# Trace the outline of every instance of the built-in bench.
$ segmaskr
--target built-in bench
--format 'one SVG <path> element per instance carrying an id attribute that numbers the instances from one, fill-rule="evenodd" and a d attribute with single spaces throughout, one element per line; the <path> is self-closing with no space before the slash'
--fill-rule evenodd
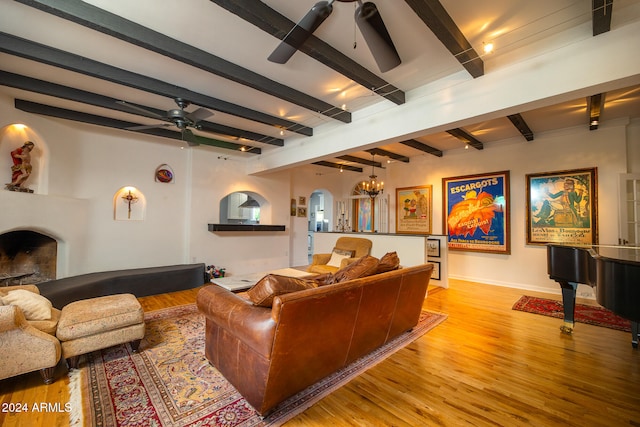
<path id="1" fill-rule="evenodd" d="M 122 270 L 92 273 L 38 283 L 39 292 L 51 301 L 54 307 L 61 309 L 71 302 L 84 299 L 123 293 L 130 293 L 140 297 L 195 288 L 204 285 L 204 278 L 205 264 L 190 264 Z"/>

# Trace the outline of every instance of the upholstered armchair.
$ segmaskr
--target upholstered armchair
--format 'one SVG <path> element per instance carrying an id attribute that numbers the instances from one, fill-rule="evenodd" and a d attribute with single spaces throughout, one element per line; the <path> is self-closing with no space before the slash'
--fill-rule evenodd
<path id="1" fill-rule="evenodd" d="M 54 336 L 36 329 L 27 322 L 21 309 L 16 305 L 1 305 L 0 310 L 0 380 L 33 371 L 39 370 L 45 383 L 50 384 L 53 380 L 53 374 L 61 356 L 61 348 L 58 339 Z"/>
<path id="2" fill-rule="evenodd" d="M 50 302 L 39 294 L 39 289 L 34 285 L 11 286 L 0 287 L 0 380 L 21 374 L 39 370 L 46 384 L 53 382 L 53 372 L 61 356 L 61 345 L 55 335 L 60 314 L 60 310 L 53 308 Z"/>
<path id="3" fill-rule="evenodd" d="M 332 273 L 344 267 L 358 259 L 366 255 L 370 255 L 372 244 L 371 240 L 362 238 L 350 237 L 339 237 L 332 252 L 333 253 L 318 254 L 313 254 L 312 262 L 308 269 L 309 272 L 321 274 L 326 273 Z"/>

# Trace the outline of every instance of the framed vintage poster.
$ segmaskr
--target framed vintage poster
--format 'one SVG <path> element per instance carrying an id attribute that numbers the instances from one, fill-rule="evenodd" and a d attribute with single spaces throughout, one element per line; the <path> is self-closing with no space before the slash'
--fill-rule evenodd
<path id="1" fill-rule="evenodd" d="M 396 233 L 401 234 L 431 234 L 432 230 L 432 185 L 426 185 L 424 186 L 396 188 Z"/>
<path id="2" fill-rule="evenodd" d="M 584 244 L 589 245 L 598 244 L 597 221 L 597 168 L 592 168 L 531 174 L 526 175 L 527 244 L 537 244 L 556 243 L 576 245 Z"/>
<path id="3" fill-rule="evenodd" d="M 491 173 L 447 178 L 443 178 L 443 227 L 448 239 L 448 249 L 457 250 L 510 254 L 510 231 L 509 170 Z"/>

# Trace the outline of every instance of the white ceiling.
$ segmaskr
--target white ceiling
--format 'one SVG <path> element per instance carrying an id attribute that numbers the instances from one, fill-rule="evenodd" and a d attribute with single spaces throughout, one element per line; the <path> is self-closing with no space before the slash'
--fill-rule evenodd
<path id="1" fill-rule="evenodd" d="M 354 113 L 373 104 L 391 102 L 373 93 L 375 89 L 362 86 L 299 51 L 284 65 L 268 62 L 267 57 L 278 44 L 279 40 L 208 0 L 85 0 L 93 5 L 219 57 L 280 83 Z M 95 60 L 213 97 L 314 128 L 336 120 L 278 98 L 15 1 L 0 0 L 0 31 Z M 503 63 L 517 60 L 521 54 L 534 55 L 542 40 L 573 31 L 577 37 L 590 37 L 592 16 L 590 0 L 441 0 L 442 4 L 472 46 L 483 57 L 486 72 Z M 354 3 L 334 2 L 332 15 L 313 34 L 405 93 L 464 70 L 462 66 L 403 0 L 375 0 L 402 60 L 402 65 L 386 73 L 380 73 L 370 52 L 354 24 Z M 164 110 L 175 108 L 173 99 L 0 52 L 0 70 L 35 78 Z M 534 133 L 572 126 L 588 126 L 586 98 L 521 113 Z M 29 91 L 0 86 L 1 95 L 143 124 L 156 124 L 158 120 L 43 95 Z M 640 117 L 640 86 L 607 92 L 601 122 L 622 117 Z M 465 130 L 484 142 L 499 141 L 520 136 L 517 130 L 506 117 L 466 126 Z M 297 135 L 286 130 L 282 137 L 278 128 L 216 111 L 210 121 L 279 138 L 288 139 Z M 636 0 L 614 0 L 611 29 L 640 20 L 640 2 Z M 267 5 L 296 23 L 310 8 L 316 0 L 263 0 Z M 445 132 L 422 136 L 416 139 L 442 151 L 460 149 L 460 142 Z M 381 148 L 407 156 L 424 155 L 421 151 L 396 143 Z M 483 44 L 490 41 L 496 44 L 495 52 L 487 55 L 482 53 Z M 265 151 L 279 149 L 268 144 L 251 143 Z M 206 137 L 235 141 L 223 136 L 200 133 Z M 159 143 L 175 144 L 179 142 L 155 137 Z M 370 155 L 362 151 L 350 154 L 369 159 Z M 202 147 L 201 149 L 226 150 L 218 148 Z"/>

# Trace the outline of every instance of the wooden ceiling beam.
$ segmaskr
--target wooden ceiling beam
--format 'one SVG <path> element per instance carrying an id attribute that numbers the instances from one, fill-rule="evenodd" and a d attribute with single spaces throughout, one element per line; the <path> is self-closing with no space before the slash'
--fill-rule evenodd
<path id="1" fill-rule="evenodd" d="M 382 149 L 378 148 L 371 148 L 373 149 L 364 150 L 370 153 L 375 155 L 379 155 L 390 158 L 394 160 L 399 161 L 406 163 L 410 163 L 410 158 L 408 157 Z"/>
<path id="2" fill-rule="evenodd" d="M 348 155 L 344 155 L 342 156 L 337 156 L 337 158 L 343 160 L 355 163 L 363 164 L 369 166 L 374 166 L 380 168 L 382 168 L 382 164 L 380 162 L 376 162 L 372 160 L 364 159 L 354 156 Z"/>
<path id="3" fill-rule="evenodd" d="M 277 98 L 282 99 L 328 117 L 347 123 L 351 123 L 351 114 L 337 107 L 239 66 L 209 53 L 128 20 L 80 0 L 66 0 L 62 2 L 58 0 L 15 0 L 21 3 L 138 46 L 249 87 Z M 257 5 L 262 2 L 252 2 Z"/>
<path id="4" fill-rule="evenodd" d="M 401 144 L 408 146 L 438 157 L 442 157 L 444 152 L 414 139 L 408 139 L 410 140 L 400 141 Z"/>
<path id="5" fill-rule="evenodd" d="M 478 140 L 474 137 L 462 129 L 458 128 L 452 129 L 446 132 L 455 137 L 466 144 L 470 145 L 475 148 L 479 150 L 483 150 L 483 143 Z"/>
<path id="6" fill-rule="evenodd" d="M 181 132 L 171 130 L 164 128 L 157 128 L 138 130 L 132 130 L 127 128 L 141 125 L 138 123 L 129 122 L 86 113 L 61 108 L 19 99 L 14 99 L 15 108 L 26 112 L 85 123 L 112 128 L 162 137 L 177 140 L 184 142 Z M 244 144 L 240 144 L 194 135 L 196 140 L 199 144 L 254 154 L 261 154 L 261 149 Z"/>
<path id="7" fill-rule="evenodd" d="M 76 72 L 93 77 L 174 99 L 178 97 L 191 101 L 195 105 L 229 114 L 249 120 L 287 130 L 307 136 L 313 136 L 313 129 L 278 117 L 273 116 L 208 96 L 168 83 L 92 60 L 88 58 L 66 52 L 2 32 L 0 32 L 0 52 L 32 60 Z"/>
<path id="8" fill-rule="evenodd" d="M 117 99 L 45 81 L 0 70 L 0 85 L 6 86 L 82 103 L 131 114 L 136 114 L 136 112 L 123 106 L 119 103 Z M 284 146 L 284 140 L 261 134 L 206 121 L 199 122 L 202 131 L 223 135 L 235 138 L 242 138 L 258 142 L 279 146 Z M 164 116 L 166 111 L 161 110 L 146 106 L 137 105 L 157 115 Z M 140 113 L 141 116 L 156 118 L 150 115 L 146 116 Z"/>
<path id="9" fill-rule="evenodd" d="M 312 164 L 321 166 L 334 168 L 347 171 L 360 172 L 358 173 L 364 172 L 362 168 L 349 165 L 336 163 L 325 161 L 316 161 L 318 162 L 313 162 Z"/>
<path id="10" fill-rule="evenodd" d="M 405 103 L 405 93 L 360 65 L 312 34 L 298 50 L 306 54 L 379 95 L 399 105 Z M 249 0 L 209 0 L 212 2 L 277 38 L 282 40 L 296 24 L 261 1 Z M 265 52 L 265 59 L 269 53 Z"/>
<path id="11" fill-rule="evenodd" d="M 593 37 L 611 30 L 611 23 L 613 0 L 592 0 L 592 21 Z"/>
<path id="12" fill-rule="evenodd" d="M 484 65 L 483 61 L 476 52 L 441 3 L 437 0 L 405 0 L 406 2 L 430 29 L 434 34 L 474 78 L 484 75 Z"/>
<path id="13" fill-rule="evenodd" d="M 520 113 L 507 116 L 512 123 L 518 130 L 527 141 L 531 141 L 534 140 L 534 135 L 532 131 Z"/>

